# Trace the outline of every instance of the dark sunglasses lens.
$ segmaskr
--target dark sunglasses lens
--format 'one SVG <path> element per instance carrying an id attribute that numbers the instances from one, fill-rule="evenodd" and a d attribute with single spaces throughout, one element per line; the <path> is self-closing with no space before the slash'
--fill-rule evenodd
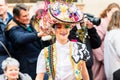
<path id="1" fill-rule="evenodd" d="M 70 28 L 70 25 L 66 25 L 65 27 L 66 29 Z"/>
<path id="2" fill-rule="evenodd" d="M 54 26 L 58 29 L 61 29 L 63 27 L 59 25 Z M 65 25 L 64 28 L 66 29 L 70 28 L 70 25 Z"/>

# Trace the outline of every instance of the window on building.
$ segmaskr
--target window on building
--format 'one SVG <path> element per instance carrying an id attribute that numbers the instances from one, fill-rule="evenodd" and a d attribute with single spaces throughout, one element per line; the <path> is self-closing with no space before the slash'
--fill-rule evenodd
<path id="1" fill-rule="evenodd" d="M 8 3 L 34 3 L 38 1 L 45 1 L 43 0 L 7 0 Z M 72 1 L 77 2 L 77 0 L 62 0 L 65 1 Z M 51 0 L 48 0 L 46 1 L 50 1 Z M 54 0 L 53 0 L 52 1 L 56 1 Z"/>

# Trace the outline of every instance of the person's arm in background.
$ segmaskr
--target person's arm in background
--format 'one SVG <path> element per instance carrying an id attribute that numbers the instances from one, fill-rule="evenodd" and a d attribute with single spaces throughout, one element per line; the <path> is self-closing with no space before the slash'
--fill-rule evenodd
<path id="1" fill-rule="evenodd" d="M 101 39 L 97 32 L 97 31 L 92 23 L 92 21 L 91 23 L 88 19 L 86 25 L 88 29 L 88 34 L 90 39 L 90 43 L 93 49 L 100 47 L 101 43 Z"/>
<path id="2" fill-rule="evenodd" d="M 82 74 L 83 80 L 91 80 L 89 78 L 88 71 L 87 70 L 85 61 L 82 61 L 81 65 L 82 69 Z"/>

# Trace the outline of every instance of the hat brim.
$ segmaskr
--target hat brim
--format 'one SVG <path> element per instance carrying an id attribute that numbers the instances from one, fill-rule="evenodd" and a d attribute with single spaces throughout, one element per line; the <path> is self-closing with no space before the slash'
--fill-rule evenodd
<path id="1" fill-rule="evenodd" d="M 82 21 L 83 20 L 83 16 L 81 19 L 77 21 L 68 21 L 62 20 L 58 18 L 53 15 L 50 7 L 48 9 L 50 14 L 51 14 L 52 17 L 61 22 L 71 24 L 78 23 Z"/>
<path id="2" fill-rule="evenodd" d="M 77 21 L 68 21 L 62 20 L 56 17 L 52 14 L 51 8 L 48 9 L 50 14 L 51 14 L 52 17 L 61 22 L 71 24 L 78 23 L 83 20 L 83 18 Z"/>

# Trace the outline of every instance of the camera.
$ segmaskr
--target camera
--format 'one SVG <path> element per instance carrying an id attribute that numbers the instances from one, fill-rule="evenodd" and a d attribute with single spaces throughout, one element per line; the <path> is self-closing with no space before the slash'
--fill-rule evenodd
<path id="1" fill-rule="evenodd" d="M 95 17 L 91 14 L 87 13 L 84 13 L 85 18 L 86 18 L 91 21 L 94 25 L 99 26 L 101 22 L 101 19 L 97 17 Z"/>

